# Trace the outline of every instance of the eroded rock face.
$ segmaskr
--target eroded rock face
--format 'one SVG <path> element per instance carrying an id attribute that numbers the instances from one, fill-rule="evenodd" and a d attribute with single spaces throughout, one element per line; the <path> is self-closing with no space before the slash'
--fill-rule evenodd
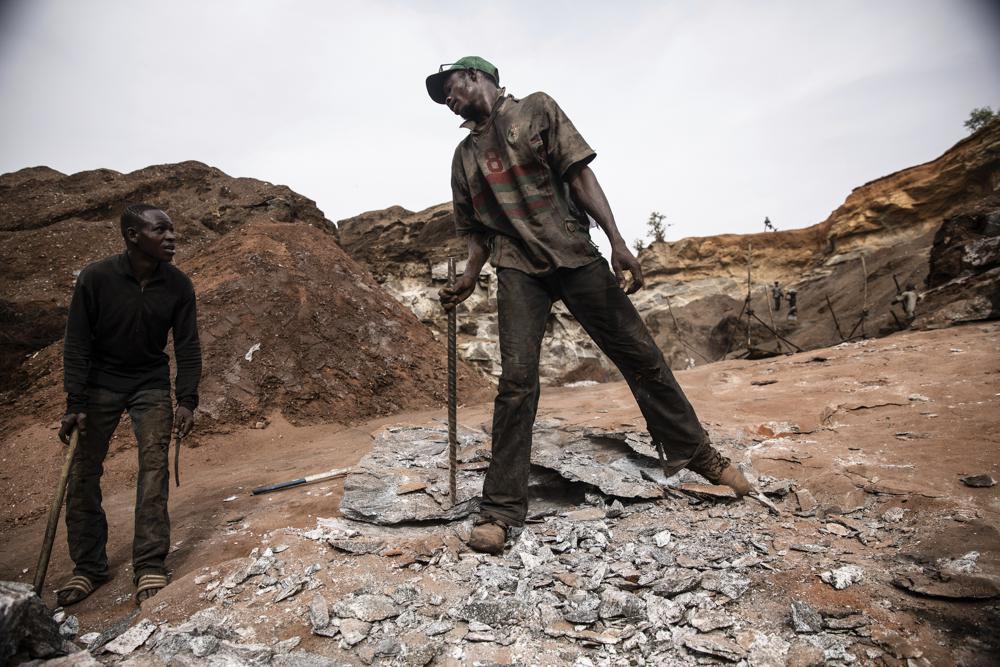
<path id="1" fill-rule="evenodd" d="M 945 220 L 936 232 L 931 250 L 927 285 L 929 289 L 923 294 L 919 304 L 917 325 L 935 328 L 961 322 L 995 318 L 1000 314 L 1000 194 L 983 200 L 979 205 Z"/>
<path id="2" fill-rule="evenodd" d="M 721 358 L 727 353 L 747 351 L 746 318 L 737 323 L 747 294 L 748 248 L 752 265 L 751 306 L 759 318 L 750 329 L 750 346 L 776 352 L 794 349 L 786 342 L 778 342 L 765 323 L 805 350 L 839 343 L 845 335 L 883 335 L 899 329 L 889 309 L 896 292 L 894 274 L 901 285 L 912 281 L 920 292 L 935 284 L 928 276 L 937 231 L 945 220 L 966 216 L 968 211 L 999 210 L 995 202 L 1000 176 L 1000 124 L 996 124 L 963 140 L 935 160 L 891 174 L 855 189 L 827 220 L 808 228 L 771 233 L 693 238 L 652 245 L 639 256 L 649 285 L 634 298 L 662 349 L 675 368 Z M 981 318 L 991 310 L 981 302 L 990 291 L 986 280 L 961 290 L 967 302 L 964 314 L 940 316 L 945 323 Z M 797 292 L 798 317 L 793 321 L 788 318 L 787 301 L 775 312 L 766 288 L 776 280 Z M 944 300 L 922 300 L 917 312 L 932 313 L 950 307 Z M 669 298 L 673 314 L 657 304 Z M 862 322 L 861 313 L 867 308 L 868 315 Z"/>
<path id="3" fill-rule="evenodd" d="M 465 270 L 466 244 L 454 234 L 451 204 L 442 204 L 417 213 L 397 207 L 371 212 L 338 222 L 341 244 L 350 255 L 367 266 L 386 291 L 412 311 L 417 318 L 441 336 L 447 329 L 447 317 L 438 300 L 437 293 L 447 282 L 447 261 L 449 256 L 456 258 L 458 276 Z M 560 384 L 581 380 L 606 380 L 620 378 L 619 374 L 561 303 L 556 303 L 550 315 L 540 361 L 540 373 L 544 381 Z M 495 270 L 487 264 L 482 270 L 476 292 L 458 308 L 459 352 L 462 358 L 494 377 L 499 377 L 501 370 L 498 337 Z"/>
<path id="4" fill-rule="evenodd" d="M 763 284 L 778 280 L 788 285 L 821 265 L 831 265 L 859 250 L 870 252 L 922 237 L 936 229 L 944 219 L 995 193 L 1000 175 L 1000 123 L 962 140 L 937 159 L 887 175 L 854 189 L 843 203 L 825 221 L 807 228 L 771 233 L 698 237 L 660 244 L 654 243 L 642 256 L 644 271 L 655 285 L 674 275 L 684 279 L 730 277 L 745 288 L 747 243 L 752 243 L 755 260 L 755 280 Z"/>
<path id="5" fill-rule="evenodd" d="M 840 343 L 844 337 L 883 335 L 899 329 L 889 310 L 896 291 L 893 274 L 902 285 L 914 281 L 919 291 L 932 288 L 918 307 L 917 326 L 936 326 L 994 316 L 997 311 L 996 283 L 1000 282 L 988 258 L 998 251 L 983 226 L 1000 180 L 1000 124 L 995 124 L 959 142 L 936 160 L 891 174 L 855 189 L 827 220 L 807 228 L 771 233 L 701 237 L 651 245 L 639 255 L 648 286 L 632 297 L 673 369 L 683 368 L 738 354 L 772 353 L 794 349 L 790 343 L 778 341 L 768 326 L 804 350 Z M 414 213 L 396 206 L 338 222 L 343 248 L 370 268 L 384 288 L 438 332 L 445 331 L 445 318 L 434 296 L 445 278 L 441 268 L 449 255 L 464 259 L 465 245 L 453 235 L 450 205 L 444 204 Z M 557 307 L 551 316 L 541 362 L 543 381 L 558 384 L 581 380 L 617 379 L 617 373 L 569 314 Z M 495 376 L 500 370 L 496 338 L 495 278 L 486 268 L 476 294 L 460 313 L 462 356 Z M 789 320 L 786 302 L 774 313 L 767 288 L 775 280 L 798 291 L 798 319 Z M 935 275 L 954 262 L 975 265 L 973 273 L 947 289 L 937 286 Z M 739 320 L 747 293 L 748 246 L 752 246 L 751 305 L 759 320 L 752 320 L 748 342 L 746 316 Z M 951 254 L 930 249 L 943 243 L 939 229 L 947 219 L 952 239 L 966 239 L 951 245 Z"/>

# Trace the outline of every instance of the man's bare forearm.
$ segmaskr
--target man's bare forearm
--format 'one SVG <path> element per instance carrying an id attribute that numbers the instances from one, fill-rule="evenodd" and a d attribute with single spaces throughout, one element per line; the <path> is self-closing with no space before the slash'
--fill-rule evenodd
<path id="1" fill-rule="evenodd" d="M 470 233 L 467 240 L 468 254 L 466 266 L 463 275 L 477 280 L 480 273 L 488 258 L 488 252 L 485 239 L 482 235 L 474 233 Z"/>
<path id="2" fill-rule="evenodd" d="M 487 258 L 486 240 L 482 235 L 471 233 L 468 237 L 468 255 L 465 269 L 461 277 L 452 285 L 446 286 L 439 291 L 439 298 L 445 309 L 449 311 L 470 296 L 475 290 L 480 272 Z"/>
<path id="3" fill-rule="evenodd" d="M 584 166 L 569 170 L 567 174 L 568 181 L 573 198 L 584 208 L 585 212 L 591 216 L 607 235 L 612 246 L 627 246 L 618 229 L 608 201 L 594 173 L 588 166 Z"/>
<path id="4" fill-rule="evenodd" d="M 586 165 L 572 167 L 567 173 L 567 180 L 574 201 L 586 211 L 606 233 L 611 244 L 611 266 L 620 286 L 628 294 L 632 294 L 643 286 L 644 281 L 640 264 L 629 249 L 618 229 L 606 197 L 593 171 Z M 631 280 L 627 282 L 625 278 L 626 271 L 631 275 Z"/>

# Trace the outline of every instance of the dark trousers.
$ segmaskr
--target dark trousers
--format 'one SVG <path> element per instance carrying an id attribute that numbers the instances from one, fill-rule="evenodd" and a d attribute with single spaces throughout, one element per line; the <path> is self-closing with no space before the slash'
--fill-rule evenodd
<path id="1" fill-rule="evenodd" d="M 498 313 L 502 371 L 494 407 L 491 462 L 484 483 L 481 519 L 498 519 L 512 526 L 521 525 L 526 515 L 532 433 L 539 397 L 539 355 L 551 304 L 560 299 L 594 341 L 619 369 L 636 399 L 654 441 L 664 444 L 669 469 L 678 470 L 686 465 L 708 438 L 696 415 L 631 301 L 619 287 L 605 260 L 599 260 L 577 269 L 561 269 L 545 277 L 534 277 L 513 269 L 498 269 Z"/>
<path id="2" fill-rule="evenodd" d="M 106 547 L 108 535 L 108 523 L 102 507 L 101 478 L 110 440 L 125 410 L 129 413 L 138 445 L 139 467 L 137 485 L 132 561 L 134 579 L 145 572 L 166 574 L 165 560 L 170 544 L 170 527 L 168 509 L 169 472 L 168 457 L 173 417 L 170 391 L 163 389 L 147 389 L 128 394 L 90 387 L 85 434 L 78 444 L 67 488 L 66 522 L 69 551 L 75 565 L 74 574 L 87 576 L 99 581 L 110 577 Z"/>

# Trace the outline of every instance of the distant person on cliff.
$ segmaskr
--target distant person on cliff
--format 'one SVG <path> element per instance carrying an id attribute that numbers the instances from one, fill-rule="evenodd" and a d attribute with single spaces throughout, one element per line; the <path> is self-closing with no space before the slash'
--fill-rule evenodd
<path id="1" fill-rule="evenodd" d="M 153 206 L 142 204 L 126 207 L 119 222 L 126 252 L 88 265 L 79 275 L 70 306 L 64 345 L 64 382 L 68 406 L 58 436 L 67 444 L 74 426 L 81 432 L 67 488 L 66 526 L 69 550 L 75 573 L 56 594 L 62 607 L 81 601 L 111 577 L 106 549 L 108 526 L 103 508 L 100 482 L 110 440 L 124 411 L 128 412 L 138 444 L 139 463 L 132 558 L 136 603 L 144 601 L 168 584 L 165 560 L 170 546 L 168 453 L 173 426 L 181 437 L 193 429 L 202 361 L 197 327 L 195 294 L 191 280 L 172 264 L 176 241 L 173 223 L 166 213 Z M 172 329 L 176 364 L 176 414 L 172 407 L 168 357 L 164 349 Z"/>
<path id="2" fill-rule="evenodd" d="M 788 305 L 787 319 L 790 321 L 797 321 L 797 290 L 793 288 L 789 288 L 786 293 Z"/>
<path id="3" fill-rule="evenodd" d="M 773 307 L 775 311 L 780 311 L 783 296 L 783 292 L 781 287 L 779 281 L 775 280 L 773 284 L 771 290 L 773 300 L 774 304 Z"/>
<path id="4" fill-rule="evenodd" d="M 539 398 L 539 355 L 552 303 L 561 300 L 593 339 L 619 368 L 634 394 L 657 448 L 664 454 L 666 473 L 687 467 L 744 495 L 752 489 L 742 473 L 716 450 L 628 296 L 643 286 L 642 269 L 620 234 L 603 191 L 589 165 L 596 155 L 552 97 L 540 92 L 518 99 L 499 87 L 498 69 L 482 58 L 472 56 L 443 67 L 425 80 L 430 97 L 463 118 L 469 133 L 454 152 L 451 176 L 456 231 L 467 238 L 468 259 L 464 273 L 453 286 L 440 291 L 441 304 L 450 311 L 472 294 L 487 256 L 498 271 L 498 319 L 502 370 L 493 414 L 492 457 L 483 488 L 481 511 L 468 544 L 478 551 L 501 553 L 509 527 L 522 525 L 526 516 L 532 430 Z M 589 237 L 588 214 L 604 230 L 611 242 L 611 269 Z"/>
<path id="5" fill-rule="evenodd" d="M 915 283 L 909 282 L 905 285 L 905 289 L 894 297 L 892 304 L 899 304 L 902 306 L 907 326 L 915 319 L 915 310 L 918 298 Z"/>

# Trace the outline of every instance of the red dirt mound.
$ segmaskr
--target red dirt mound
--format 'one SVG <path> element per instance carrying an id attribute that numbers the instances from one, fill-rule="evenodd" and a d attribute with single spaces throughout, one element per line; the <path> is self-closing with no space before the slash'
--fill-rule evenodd
<path id="1" fill-rule="evenodd" d="M 201 330 L 206 362 L 203 384 L 202 410 L 221 423 L 240 423 L 278 409 L 293 423 L 351 422 L 361 418 L 394 413 L 406 408 L 444 404 L 446 383 L 443 351 L 427 327 L 380 289 L 370 274 L 353 262 L 329 236 L 305 226 L 254 222 L 222 238 L 216 245 L 197 254 L 188 264 L 202 303 Z M 486 387 L 477 372 L 462 368 L 459 379 L 463 387 Z"/>
<path id="2" fill-rule="evenodd" d="M 34 168 L 0 176 L 0 342 L 0 405 L 16 417 L 2 428 L 8 433 L 22 425 L 54 420 L 62 410 L 61 337 L 75 273 L 91 262 L 122 250 L 116 217 L 125 203 L 142 201 L 163 207 L 173 218 L 179 237 L 178 266 L 192 277 L 199 297 L 199 320 L 205 359 L 202 392 L 202 426 L 221 428 L 253 422 L 275 410 L 296 424 L 332 421 L 347 423 L 400 410 L 442 404 L 446 385 L 444 348 L 411 313 L 379 289 L 369 273 L 344 253 L 337 243 L 336 230 L 314 203 L 287 188 L 252 179 L 234 178 L 199 162 L 151 167 L 128 174 L 100 170 L 65 176 L 48 168 Z M 465 397 L 482 391 L 488 386 L 477 372 L 462 365 L 459 378 Z"/>

